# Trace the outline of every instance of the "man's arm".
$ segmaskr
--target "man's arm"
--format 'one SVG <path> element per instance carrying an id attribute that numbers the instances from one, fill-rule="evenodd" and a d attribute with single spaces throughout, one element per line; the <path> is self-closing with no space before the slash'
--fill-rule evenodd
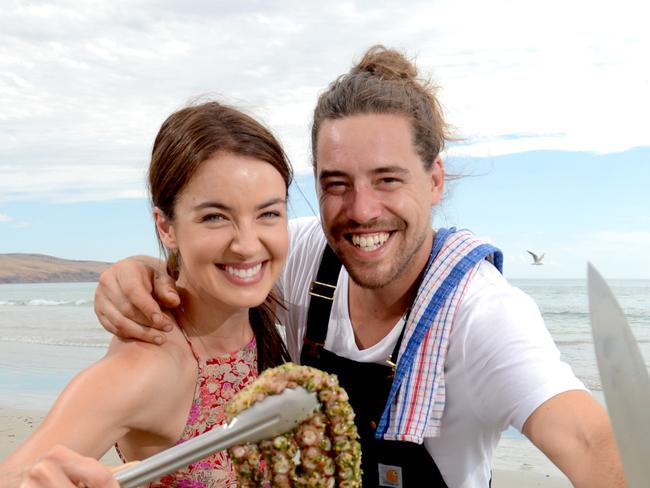
<path id="1" fill-rule="evenodd" d="M 626 486 L 623 468 L 609 418 L 604 408 L 586 391 L 575 390 L 561 393 L 551 398 L 538 407 L 525 422 L 522 431 L 553 463 L 565 473 L 575 487 L 582 488 L 617 488 Z"/>
<path id="2" fill-rule="evenodd" d="M 124 338 L 136 339 L 147 342 L 161 344 L 165 341 L 165 335 L 160 331 L 171 331 L 173 324 L 160 308 L 174 308 L 181 303 L 173 281 L 166 273 L 164 263 L 157 259 L 145 256 L 137 256 L 118 261 L 100 275 L 94 302 L 95 312 L 102 326 L 111 333 Z"/>
<path id="3" fill-rule="evenodd" d="M 506 285 L 492 267 L 483 264 L 479 269 L 458 313 L 456 335 L 465 331 L 464 342 L 466 372 L 471 378 L 471 393 L 480 407 L 475 414 L 484 421 L 499 426 L 510 424 L 520 430 L 578 487 L 625 487 L 623 469 L 607 414 L 576 377 L 567 364 L 562 362 L 557 348 L 534 301 L 520 290 Z"/>

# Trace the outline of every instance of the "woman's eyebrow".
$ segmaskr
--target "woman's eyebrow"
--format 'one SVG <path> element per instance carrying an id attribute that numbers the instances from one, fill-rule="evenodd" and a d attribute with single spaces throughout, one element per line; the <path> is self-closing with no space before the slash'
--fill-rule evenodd
<path id="1" fill-rule="evenodd" d="M 193 207 L 194 210 L 201 210 L 207 208 L 215 208 L 221 210 L 228 211 L 232 211 L 232 207 L 221 202 L 217 201 L 206 201 L 200 203 Z M 286 204 L 286 198 L 281 198 L 279 197 L 270 199 L 256 206 L 254 210 L 259 210 L 277 204 Z"/>
<path id="2" fill-rule="evenodd" d="M 207 208 L 216 208 L 218 209 L 227 211 L 232 209 L 231 207 L 227 205 L 217 201 L 206 201 L 198 204 L 193 207 L 194 210 L 201 210 Z"/>
<path id="3" fill-rule="evenodd" d="M 286 198 L 273 198 L 255 207 L 257 211 L 271 206 L 277 204 L 286 204 L 287 200 Z"/>

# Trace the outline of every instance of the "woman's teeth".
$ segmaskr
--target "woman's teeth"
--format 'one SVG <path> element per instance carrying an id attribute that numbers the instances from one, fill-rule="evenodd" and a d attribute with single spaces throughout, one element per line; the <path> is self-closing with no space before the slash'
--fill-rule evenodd
<path id="1" fill-rule="evenodd" d="M 352 243 L 357 247 L 364 251 L 373 251 L 377 249 L 383 245 L 388 239 L 390 234 L 387 232 L 378 232 L 371 234 L 352 234 Z"/>
<path id="2" fill-rule="evenodd" d="M 238 278 L 243 279 L 248 279 L 253 277 L 259 273 L 261 269 L 262 263 L 258 263 L 258 264 L 252 267 L 246 268 L 242 268 L 225 265 L 224 268 L 226 272 Z"/>

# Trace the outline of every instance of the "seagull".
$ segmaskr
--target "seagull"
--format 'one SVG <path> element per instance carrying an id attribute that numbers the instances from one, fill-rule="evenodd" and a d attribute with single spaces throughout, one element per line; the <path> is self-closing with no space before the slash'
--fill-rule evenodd
<path id="1" fill-rule="evenodd" d="M 538 255 L 530 251 L 527 251 L 532 257 L 534 261 L 530 264 L 533 265 L 543 265 L 542 261 L 544 257 L 545 254 Z"/>

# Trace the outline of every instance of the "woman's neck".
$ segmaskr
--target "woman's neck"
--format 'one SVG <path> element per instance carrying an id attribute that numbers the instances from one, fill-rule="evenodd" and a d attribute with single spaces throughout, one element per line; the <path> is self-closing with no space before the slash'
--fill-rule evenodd
<path id="1" fill-rule="evenodd" d="M 177 319 L 194 345 L 202 349 L 198 354 L 207 357 L 213 357 L 230 354 L 245 347 L 253 338 L 253 331 L 250 324 L 248 308 L 227 308 L 217 302 L 208 303 L 185 289 L 179 288 L 181 299 L 181 304 L 176 313 Z"/>

